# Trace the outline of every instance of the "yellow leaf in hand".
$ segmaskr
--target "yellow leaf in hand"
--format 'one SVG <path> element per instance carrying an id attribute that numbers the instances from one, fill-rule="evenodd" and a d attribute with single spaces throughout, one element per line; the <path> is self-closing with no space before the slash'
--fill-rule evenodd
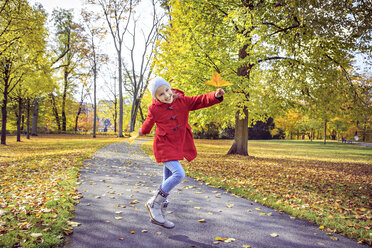
<path id="1" fill-rule="evenodd" d="M 207 81 L 207 82 L 204 83 L 215 87 L 221 87 L 223 86 L 234 85 L 228 81 L 222 79 L 220 74 L 216 72 L 212 75 L 212 79 Z"/>

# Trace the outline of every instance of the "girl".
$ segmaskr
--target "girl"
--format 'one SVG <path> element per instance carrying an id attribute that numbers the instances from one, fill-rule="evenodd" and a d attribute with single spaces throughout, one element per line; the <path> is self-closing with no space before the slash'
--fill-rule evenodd
<path id="1" fill-rule="evenodd" d="M 189 111 L 211 106 L 223 101 L 224 90 L 220 88 L 215 92 L 210 93 L 198 96 L 188 97 L 181 91 L 176 89 L 172 89 L 169 83 L 161 77 L 157 77 L 149 83 L 148 88 L 153 98 L 153 101 L 148 110 L 148 116 L 139 131 L 139 135 L 141 136 L 150 132 L 156 122 L 156 131 L 153 146 L 154 153 L 157 163 L 163 162 L 164 166 L 163 181 L 157 192 L 153 197 L 149 199 L 145 205 L 149 213 L 152 223 L 168 228 L 173 228 L 175 224 L 165 219 L 165 215 L 168 202 L 166 199 L 170 192 L 175 186 L 183 181 L 185 173 L 179 161 L 185 158 L 189 161 L 193 160 L 197 154 L 190 125 L 188 123 Z"/>

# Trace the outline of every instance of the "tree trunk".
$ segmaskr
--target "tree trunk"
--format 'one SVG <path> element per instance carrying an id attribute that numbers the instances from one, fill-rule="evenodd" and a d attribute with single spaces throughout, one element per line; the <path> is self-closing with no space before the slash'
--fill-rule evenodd
<path id="1" fill-rule="evenodd" d="M 51 98 L 52 106 L 53 110 L 57 125 L 58 131 L 61 131 L 61 125 L 59 117 L 58 110 L 56 104 L 55 98 L 52 92 L 51 94 Z"/>
<path id="2" fill-rule="evenodd" d="M 22 112 L 22 98 L 20 97 L 18 97 L 18 108 L 17 125 L 17 142 L 20 142 L 21 140 L 21 128 Z"/>
<path id="3" fill-rule="evenodd" d="M 94 72 L 94 110 L 93 127 L 93 138 L 96 138 L 96 128 L 97 112 L 97 107 L 96 90 L 96 86 L 97 72 L 96 65 L 94 62 L 93 74 Z"/>
<path id="4" fill-rule="evenodd" d="M 38 101 L 36 97 L 35 98 L 33 102 L 34 107 L 33 110 L 32 126 L 32 130 L 31 134 L 32 136 L 36 136 L 38 135 L 37 132 L 38 113 L 39 107 Z"/>
<path id="5" fill-rule="evenodd" d="M 236 111 L 234 141 L 231 148 L 230 149 L 227 154 L 237 154 L 241 155 L 248 156 L 248 109 L 244 106 L 243 112 L 245 116 L 242 120 L 240 117 L 240 111 Z"/>
<path id="6" fill-rule="evenodd" d="M 236 112 L 234 141 L 232 146 L 228 152 L 228 154 L 238 154 L 248 156 L 248 111 L 247 107 L 243 107 L 243 112 L 245 115 L 244 119 L 240 119 L 240 115 L 239 111 Z M 238 68 L 237 75 L 241 77 L 245 77 L 248 81 L 250 77 L 250 72 L 254 64 L 245 64 Z M 246 58 L 249 54 L 247 53 L 248 45 L 249 44 L 245 44 L 239 51 L 239 58 L 242 59 Z M 242 92 L 246 97 L 246 101 L 249 101 L 249 93 Z"/>
<path id="7" fill-rule="evenodd" d="M 114 109 L 115 107 L 114 112 L 114 131 L 116 134 L 117 130 L 117 99 L 115 95 Z"/>
<path id="8" fill-rule="evenodd" d="M 327 120 L 325 120 L 324 125 L 324 144 L 326 144 L 327 130 Z"/>
<path id="9" fill-rule="evenodd" d="M 82 107 L 81 109 L 82 104 L 80 102 L 78 112 L 75 119 L 75 126 L 74 131 L 77 132 L 78 130 L 78 120 L 81 113 Z"/>
<path id="10" fill-rule="evenodd" d="M 141 117 L 142 122 L 146 121 L 145 120 L 143 112 L 141 106 L 139 106 L 139 109 Z"/>
<path id="11" fill-rule="evenodd" d="M 135 99 L 133 102 L 131 113 L 130 131 L 131 132 L 135 130 L 136 118 L 138 112 L 139 104 L 140 106 L 140 101 L 139 99 Z"/>
<path id="12" fill-rule="evenodd" d="M 23 113 L 21 113 L 21 124 L 20 129 L 22 133 L 24 131 L 24 127 L 25 117 Z"/>
<path id="13" fill-rule="evenodd" d="M 64 86 L 62 102 L 62 112 L 61 110 L 62 118 L 62 131 L 65 132 L 66 130 L 67 123 L 66 116 L 66 111 L 65 113 L 66 105 L 67 94 L 68 80 L 68 75 L 67 68 L 65 68 L 64 79 Z"/>
<path id="14" fill-rule="evenodd" d="M 2 121 L 1 138 L 1 144 L 6 145 L 6 130 L 7 116 L 7 112 L 8 94 L 8 88 L 9 86 L 7 82 L 5 82 L 5 85 L 3 93 L 3 103 L 1 107 L 2 111 Z"/>
<path id="15" fill-rule="evenodd" d="M 118 70 L 119 76 L 119 114 L 118 133 L 118 137 L 123 137 L 123 101 L 122 82 L 122 69 L 121 52 L 121 48 L 116 52 L 118 52 L 118 64 L 119 72 Z M 119 46 L 121 47 L 121 45 Z"/>
<path id="16" fill-rule="evenodd" d="M 30 100 L 28 97 L 27 102 L 27 125 L 26 123 L 27 127 L 27 139 L 30 139 Z"/>
<path id="17" fill-rule="evenodd" d="M 2 113 L 2 120 L 1 139 L 1 144 L 6 145 L 6 134 L 7 114 L 7 105 L 8 101 L 9 89 L 11 82 L 10 76 L 11 72 L 12 64 L 6 58 L 1 64 L 4 70 L 2 79 L 4 83 L 3 94 L 3 103 L 1 107 Z"/>

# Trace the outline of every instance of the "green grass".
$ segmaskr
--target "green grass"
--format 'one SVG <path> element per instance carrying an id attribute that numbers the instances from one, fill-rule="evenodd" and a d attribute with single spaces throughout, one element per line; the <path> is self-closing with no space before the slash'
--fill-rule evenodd
<path id="1" fill-rule="evenodd" d="M 330 142 L 324 145 L 322 141 L 280 141 L 276 140 L 262 141 L 249 141 L 248 152 L 250 156 L 226 155 L 232 144 L 232 140 L 195 140 L 198 151 L 198 157 L 190 163 L 183 161 L 182 163 L 188 175 L 216 187 L 222 188 L 240 196 L 257 201 L 272 208 L 285 212 L 299 218 L 308 220 L 325 227 L 324 231 L 344 234 L 361 242 L 371 244 L 371 220 L 372 204 L 370 196 L 372 189 L 372 148 L 355 145 Z M 152 156 L 152 141 L 143 144 L 143 149 Z"/>
<path id="2" fill-rule="evenodd" d="M 30 140 L 25 139 L 21 142 L 16 142 L 14 137 L 8 137 L 6 146 L 0 145 L 0 247 L 56 247 L 62 243 L 64 236 L 72 233 L 72 228 L 67 222 L 73 218 L 76 203 L 78 203 L 80 196 L 76 189 L 78 173 L 84 162 L 88 158 L 98 149 L 108 144 L 123 141 L 122 139 L 112 138 L 94 138 L 78 136 L 53 135 L 42 137 L 34 137 Z"/>

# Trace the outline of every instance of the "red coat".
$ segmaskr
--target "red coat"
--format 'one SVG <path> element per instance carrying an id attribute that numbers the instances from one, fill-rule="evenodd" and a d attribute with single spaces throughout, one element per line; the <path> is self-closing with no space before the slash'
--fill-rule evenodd
<path id="1" fill-rule="evenodd" d="M 154 154 L 157 162 L 163 162 L 175 160 L 182 160 L 185 158 L 189 161 L 193 160 L 197 155 L 196 147 L 195 147 L 191 128 L 188 122 L 189 112 L 198 109 L 208 107 L 221 102 L 224 98 L 217 99 L 214 92 L 198 96 L 188 97 L 184 95 L 184 92 L 176 89 L 171 90 L 180 97 L 174 99 L 171 104 L 166 104 L 154 99 L 152 105 L 149 106 L 147 117 L 140 131 L 144 134 L 148 134 L 151 130 L 154 124 L 156 123 L 156 131 L 153 146 Z"/>

